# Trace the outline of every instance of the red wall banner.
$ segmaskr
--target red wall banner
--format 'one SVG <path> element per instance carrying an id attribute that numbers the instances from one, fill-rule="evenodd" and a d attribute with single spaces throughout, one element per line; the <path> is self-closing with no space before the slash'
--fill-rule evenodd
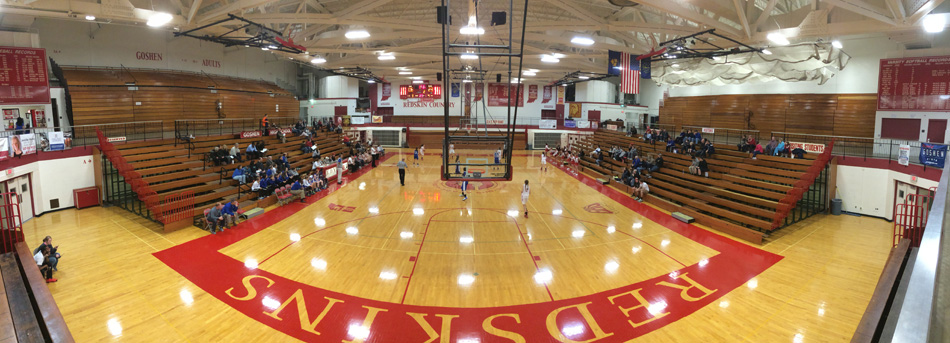
<path id="1" fill-rule="evenodd" d="M 531 103 L 535 102 L 535 101 L 538 97 L 538 85 L 529 85 L 528 98 L 528 102 Z"/>
<path id="2" fill-rule="evenodd" d="M 381 87 L 381 101 L 385 101 L 389 99 L 391 96 L 392 87 L 391 83 L 383 83 Z"/>
<path id="3" fill-rule="evenodd" d="M 50 104 L 50 98 L 45 49 L 10 47 L 0 47 L 0 104 Z"/>
<path id="4" fill-rule="evenodd" d="M 485 85 L 482 83 L 476 83 L 475 90 L 475 97 L 474 101 L 481 101 L 483 97 L 483 94 Z"/>
<path id="5" fill-rule="evenodd" d="M 878 110 L 915 111 L 945 111 L 950 109 L 950 56 L 936 56 L 934 57 L 923 57 L 892 59 L 882 59 L 880 63 L 878 105 Z"/>
<path id="6" fill-rule="evenodd" d="M 545 103 L 549 102 L 552 98 L 552 86 L 544 86 L 543 89 L 543 98 L 542 102 Z"/>
<path id="7" fill-rule="evenodd" d="M 517 104 L 512 104 L 513 106 L 524 107 L 524 89 L 523 85 L 519 84 L 516 86 L 503 83 L 488 83 L 488 106 L 509 106 L 509 97 L 514 98 L 517 94 L 521 94 L 518 98 Z M 513 93 L 518 92 L 520 93 Z"/>

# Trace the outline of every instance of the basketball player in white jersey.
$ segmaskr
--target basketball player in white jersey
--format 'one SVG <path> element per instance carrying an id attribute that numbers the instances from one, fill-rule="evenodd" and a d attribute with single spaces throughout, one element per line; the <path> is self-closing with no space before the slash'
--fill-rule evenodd
<path id="1" fill-rule="evenodd" d="M 424 154 L 425 146 L 423 145 L 421 145 L 419 151 L 419 155 L 420 161 L 424 161 Z"/>
<path id="2" fill-rule="evenodd" d="M 449 156 L 455 155 L 455 151 L 454 144 L 450 144 L 449 147 Z"/>
<path id="3" fill-rule="evenodd" d="M 547 155 L 546 153 L 541 155 L 541 170 L 545 172 L 546 172 L 547 162 Z"/>
<path id="4" fill-rule="evenodd" d="M 524 209 L 524 215 L 526 219 L 528 216 L 527 203 L 530 191 L 529 185 L 529 181 L 525 180 L 522 193 L 521 195 L 521 199 Z"/>

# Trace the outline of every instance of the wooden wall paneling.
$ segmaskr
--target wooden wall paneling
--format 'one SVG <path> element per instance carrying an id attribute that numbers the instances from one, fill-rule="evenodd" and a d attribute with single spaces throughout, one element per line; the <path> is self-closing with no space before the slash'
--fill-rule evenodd
<path id="1" fill-rule="evenodd" d="M 747 129 L 746 116 L 751 96 L 747 95 L 724 95 L 715 97 L 712 102 L 710 109 L 710 118 L 706 127 L 730 128 L 735 129 Z"/>
<path id="2" fill-rule="evenodd" d="M 165 120 L 169 118 L 177 119 L 182 117 L 183 113 L 183 106 L 182 95 L 180 89 L 174 88 L 159 88 L 143 87 L 138 90 L 131 93 L 133 100 L 133 109 L 135 121 Z"/>
<path id="3" fill-rule="evenodd" d="M 788 107 L 788 95 L 755 95 L 750 100 L 749 110 L 751 118 L 750 120 L 751 124 L 748 129 L 753 130 L 759 130 L 760 137 L 767 137 L 771 136 L 772 132 L 785 131 L 785 121 L 786 111 Z"/>
<path id="4" fill-rule="evenodd" d="M 789 96 L 789 106 L 787 111 L 785 120 L 786 132 L 803 133 L 825 135 L 832 135 L 834 126 L 834 115 L 837 105 L 837 95 L 831 94 L 795 94 Z"/>
<path id="5" fill-rule="evenodd" d="M 710 112 L 715 96 L 701 96 L 699 97 L 691 97 L 688 101 L 687 106 L 683 111 L 683 123 L 680 125 L 691 125 L 709 127 L 711 118 L 710 117 Z"/>
<path id="6" fill-rule="evenodd" d="M 834 117 L 834 135 L 841 136 L 864 137 L 872 137 L 874 133 L 877 107 L 877 98 L 876 94 L 848 94 L 848 95 L 838 95 L 838 103 Z"/>

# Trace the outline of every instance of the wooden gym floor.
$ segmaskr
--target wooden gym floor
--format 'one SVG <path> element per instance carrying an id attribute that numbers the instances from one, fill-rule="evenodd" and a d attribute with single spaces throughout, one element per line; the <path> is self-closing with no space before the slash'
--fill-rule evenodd
<path id="1" fill-rule="evenodd" d="M 462 201 L 456 183 L 438 180 L 440 160 L 431 150 L 420 168 L 412 166 L 411 152 L 394 149 L 380 167 L 350 176 L 344 186 L 280 207 L 215 236 L 194 227 L 167 234 L 140 218 L 116 208 L 71 209 L 46 214 L 23 224 L 31 247 L 50 234 L 63 256 L 51 290 L 77 342 L 204 342 L 371 341 L 384 342 L 623 342 L 629 340 L 655 342 L 848 342 L 865 309 L 890 249 L 891 223 L 868 217 L 819 215 L 777 232 L 763 246 L 752 246 L 670 218 L 669 214 L 587 179 L 550 166 L 547 172 L 540 172 L 538 152 L 515 152 L 513 182 L 471 182 L 468 200 Z M 410 164 L 405 187 L 400 187 L 394 163 L 404 156 Z M 521 184 L 528 179 L 532 188 L 526 219 L 520 203 Z"/>

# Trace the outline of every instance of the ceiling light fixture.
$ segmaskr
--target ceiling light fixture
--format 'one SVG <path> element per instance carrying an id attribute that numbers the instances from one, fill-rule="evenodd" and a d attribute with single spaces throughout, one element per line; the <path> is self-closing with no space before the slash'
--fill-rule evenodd
<path id="1" fill-rule="evenodd" d="M 394 60 L 395 58 L 395 56 L 391 53 L 383 53 L 378 56 L 379 61 L 380 60 Z"/>
<path id="2" fill-rule="evenodd" d="M 468 25 L 464 26 L 465 27 L 460 28 L 460 33 L 466 35 L 480 35 L 484 34 L 485 30 L 483 28 L 477 27 L 477 24 L 475 16 L 471 16 L 469 19 Z"/>
<path id="3" fill-rule="evenodd" d="M 558 63 L 560 59 L 554 56 L 545 54 L 541 56 L 541 61 L 547 63 Z"/>
<path id="4" fill-rule="evenodd" d="M 480 58 L 476 55 L 472 54 L 462 54 L 461 56 L 460 54 L 460 59 L 467 60 L 472 60 Z"/>
<path id="5" fill-rule="evenodd" d="M 266 47 L 261 47 L 261 50 L 266 51 L 270 50 Z"/>
<path id="6" fill-rule="evenodd" d="M 173 18 L 171 14 L 160 12 L 156 12 L 149 17 L 147 21 L 147 25 L 151 27 L 160 27 L 170 22 Z"/>
<path id="7" fill-rule="evenodd" d="M 938 33 L 944 31 L 946 24 L 946 19 L 944 14 L 929 14 L 924 17 L 922 23 L 923 27 L 926 32 L 931 33 Z"/>
<path id="8" fill-rule="evenodd" d="M 524 71 L 522 74 L 525 76 L 536 76 L 536 72 L 530 71 Z"/>
<path id="9" fill-rule="evenodd" d="M 586 80 L 590 78 L 587 76 L 578 76 L 579 80 L 580 79 Z"/>
<path id="10" fill-rule="evenodd" d="M 578 36 L 572 38 L 571 43 L 580 45 L 589 46 L 594 44 L 595 42 L 592 38 L 586 37 Z"/>
<path id="11" fill-rule="evenodd" d="M 672 63 L 672 67 L 675 67 L 673 68 L 678 67 L 679 67 L 679 64 L 674 63 L 673 65 Z"/>
<path id="12" fill-rule="evenodd" d="M 410 71 L 401 71 L 397 74 L 402 75 L 411 75 L 414 74 Z"/>
<path id="13" fill-rule="evenodd" d="M 770 55 L 773 53 L 770 50 L 766 49 L 762 49 L 762 51 L 761 52 L 766 55 Z"/>
<path id="14" fill-rule="evenodd" d="M 97 18 L 93 15 L 86 15 L 85 18 L 86 20 L 91 21 L 95 20 Z"/>
<path id="15" fill-rule="evenodd" d="M 325 63 L 326 61 L 326 59 L 322 57 L 315 57 L 317 58 L 313 58 L 310 62 L 314 64 L 318 64 Z"/>
<path id="16" fill-rule="evenodd" d="M 779 32 L 772 32 L 767 35 L 767 39 L 772 42 L 778 45 L 782 46 L 790 44 L 790 43 L 786 36 L 783 34 Z"/>
<path id="17" fill-rule="evenodd" d="M 833 40 L 831 44 L 834 48 L 840 49 L 844 48 L 843 47 L 842 43 L 838 40 Z"/>
<path id="18" fill-rule="evenodd" d="M 418 84 L 420 84 L 424 82 L 423 80 L 415 80 L 411 83 Z"/>
<path id="19" fill-rule="evenodd" d="M 366 38 L 370 37 L 370 33 L 368 31 L 364 30 L 351 30 L 345 33 L 345 37 L 349 39 L 359 39 Z"/>
<path id="20" fill-rule="evenodd" d="M 370 79 L 372 80 L 366 80 L 368 81 L 366 82 L 371 84 L 376 82 L 377 81 Z"/>

